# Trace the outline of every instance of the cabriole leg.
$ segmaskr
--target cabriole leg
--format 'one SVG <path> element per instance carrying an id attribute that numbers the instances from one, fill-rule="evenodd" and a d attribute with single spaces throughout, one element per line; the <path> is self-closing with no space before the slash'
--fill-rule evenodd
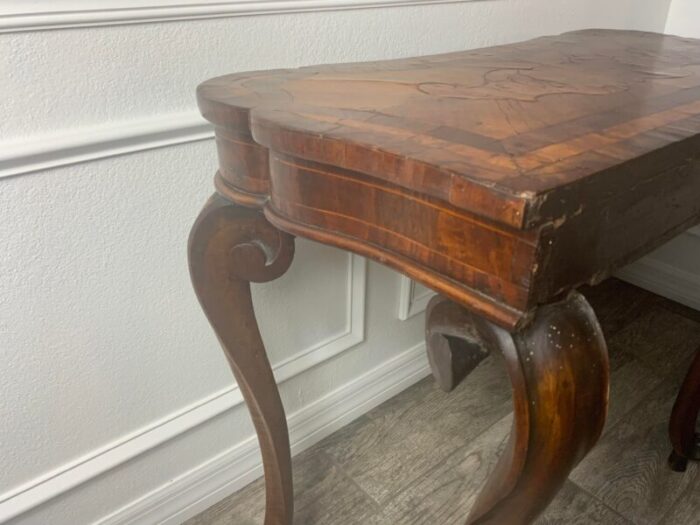
<path id="1" fill-rule="evenodd" d="M 191 278 L 198 298 L 222 346 L 252 416 L 262 452 L 266 487 L 266 506 L 265 525 L 291 525 L 293 514 L 293 496 L 291 463 L 288 431 L 283 407 L 259 331 L 252 304 L 250 282 L 266 282 L 281 276 L 291 264 L 294 250 L 293 237 L 276 229 L 267 222 L 261 211 L 237 205 L 215 194 L 207 203 L 193 226 L 189 241 L 189 261 Z"/>
<path id="2" fill-rule="evenodd" d="M 563 301 L 539 307 L 530 324 L 520 331 L 512 334 L 488 322 L 474 318 L 474 323 L 486 345 L 503 353 L 512 384 L 514 399 L 514 421 L 508 446 L 478 497 L 467 524 L 522 525 L 531 523 L 548 505 L 562 486 L 571 471 L 595 444 L 601 434 L 607 413 L 609 382 L 609 367 L 607 351 L 601 330 L 590 306 L 580 294 L 573 293 Z"/>

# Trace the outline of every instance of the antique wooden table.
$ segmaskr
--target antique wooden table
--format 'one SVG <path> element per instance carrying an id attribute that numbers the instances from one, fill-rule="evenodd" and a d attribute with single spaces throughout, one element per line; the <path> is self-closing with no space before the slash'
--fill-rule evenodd
<path id="1" fill-rule="evenodd" d="M 192 228 L 189 250 L 191 274 L 198 297 L 221 342 L 253 416 L 263 454 L 267 494 L 266 525 L 291 524 L 293 504 L 289 442 L 284 412 L 253 312 L 249 282 L 266 282 L 281 275 L 292 261 L 295 235 L 356 252 L 392 267 L 468 309 L 461 322 L 478 344 L 503 353 L 513 388 L 515 418 L 508 446 L 475 503 L 467 523 L 528 524 L 547 506 L 574 467 L 598 440 L 607 413 L 609 372 L 606 346 L 593 311 L 575 288 L 583 283 L 594 283 L 700 221 L 700 41 L 638 32 L 589 30 L 479 50 L 408 59 L 237 74 L 213 79 L 198 87 L 198 100 L 203 115 L 215 125 L 219 159 L 216 190 Z"/>

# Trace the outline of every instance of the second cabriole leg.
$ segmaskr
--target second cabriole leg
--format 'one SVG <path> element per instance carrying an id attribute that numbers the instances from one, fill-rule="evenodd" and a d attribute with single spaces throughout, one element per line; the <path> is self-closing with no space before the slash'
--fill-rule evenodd
<path id="1" fill-rule="evenodd" d="M 594 313 L 582 295 L 573 292 L 566 300 L 540 307 L 529 325 L 520 331 L 512 334 L 488 322 L 475 318 L 473 322 L 487 346 L 503 354 L 512 384 L 514 400 L 514 420 L 508 445 L 477 499 L 467 523 L 471 525 L 525 525 L 531 523 L 548 505 L 562 486 L 571 471 L 596 443 L 602 431 L 607 413 L 609 384 L 609 366 L 606 345 Z"/>
<path id="2" fill-rule="evenodd" d="M 428 359 L 433 376 L 441 389 L 446 392 L 452 391 L 488 354 L 480 340 L 471 321 L 471 314 L 462 306 L 440 295 L 436 295 L 430 301 L 426 310 L 426 346 Z"/>

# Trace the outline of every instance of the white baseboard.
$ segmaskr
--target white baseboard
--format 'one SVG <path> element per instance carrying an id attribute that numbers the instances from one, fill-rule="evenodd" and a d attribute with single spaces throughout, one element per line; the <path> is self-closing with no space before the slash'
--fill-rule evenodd
<path id="1" fill-rule="evenodd" d="M 146 525 L 153 524 L 176 525 L 197 514 L 228 495 L 233 493 L 262 475 L 262 466 L 256 438 L 252 437 L 168 483 L 134 501 L 99 521 L 99 525 Z M 429 374 L 429 368 L 425 354 L 425 345 L 421 343 L 378 366 L 360 377 L 344 385 L 308 406 L 289 416 L 288 420 L 293 454 L 301 452 L 408 387 Z"/>
<path id="2" fill-rule="evenodd" d="M 659 261 L 650 257 L 646 257 L 624 268 L 616 273 L 619 278 L 662 296 L 686 305 L 700 311 L 700 275 L 683 270 L 664 262 Z M 693 236 L 698 234 L 694 231 Z"/>

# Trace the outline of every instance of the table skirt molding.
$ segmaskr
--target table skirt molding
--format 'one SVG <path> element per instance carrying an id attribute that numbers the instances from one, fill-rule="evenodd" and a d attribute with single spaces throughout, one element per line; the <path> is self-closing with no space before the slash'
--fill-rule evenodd
<path id="1" fill-rule="evenodd" d="M 653 253 L 615 272 L 615 276 L 625 281 L 657 294 L 700 311 L 700 271 L 694 273 L 657 259 Z M 401 275 L 401 292 L 397 315 L 400 319 L 405 320 L 424 312 L 429 301 L 434 294 L 431 290 L 427 293 L 421 292 L 416 296 L 416 283 L 409 278 Z M 695 246 L 700 253 L 700 227 L 695 226 L 682 235 L 690 245 Z"/>
<path id="2" fill-rule="evenodd" d="M 617 271 L 614 276 L 637 286 L 700 311 L 700 273 L 693 273 L 658 259 L 651 254 Z M 404 321 L 424 312 L 430 299 L 434 296 L 433 292 L 420 292 L 416 295 L 416 283 L 409 278 L 401 275 L 401 294 L 399 300 L 397 316 Z M 700 252 L 700 227 L 693 227 L 684 234 L 687 242 L 697 246 Z"/>

